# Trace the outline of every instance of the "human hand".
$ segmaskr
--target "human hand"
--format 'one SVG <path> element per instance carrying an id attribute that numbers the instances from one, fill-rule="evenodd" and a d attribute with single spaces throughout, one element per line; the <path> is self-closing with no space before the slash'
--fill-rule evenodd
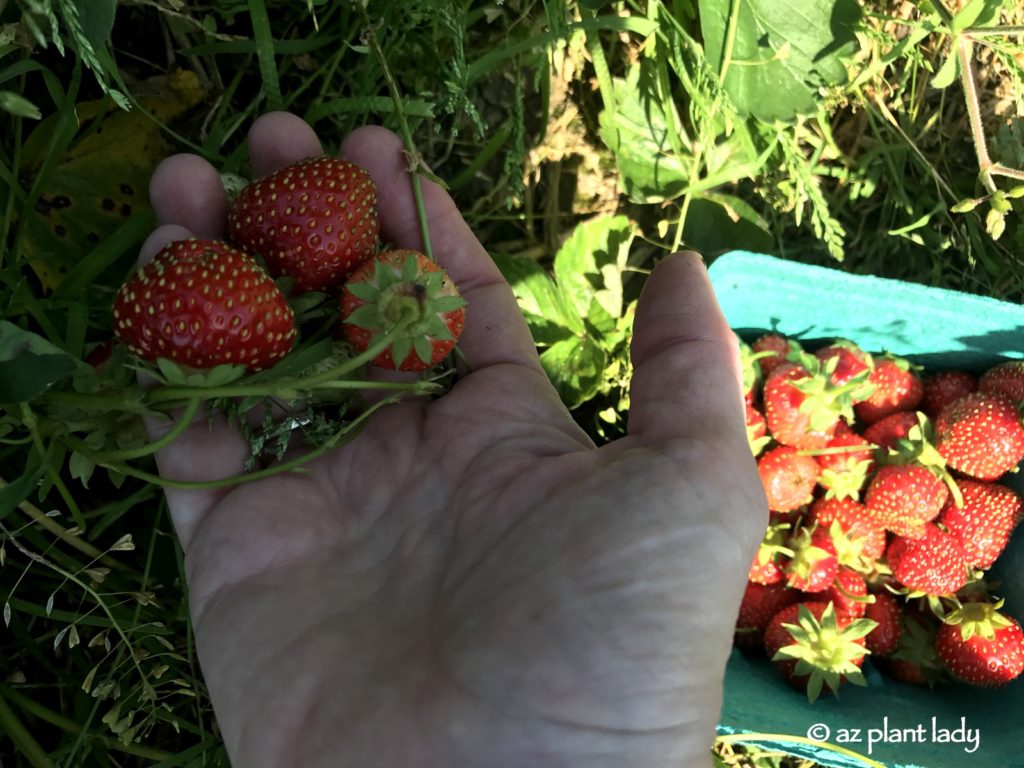
<path id="1" fill-rule="evenodd" d="M 236 766 L 540 766 L 708 766 L 734 624 L 747 573 L 767 519 L 767 508 L 746 438 L 735 345 L 698 256 L 682 254 L 665 259 L 648 279 L 636 316 L 628 436 L 598 450 L 572 419 L 540 367 L 534 345 L 510 288 L 440 187 L 423 183 L 434 251 L 469 303 L 460 346 L 473 370 L 437 400 L 413 399 L 378 410 L 355 440 L 313 460 L 302 474 L 282 474 L 226 489 L 166 490 L 171 514 L 184 550 L 197 651 L 229 754 Z M 225 235 L 227 201 L 215 169 L 194 155 L 166 159 L 153 176 L 150 193 L 161 225 L 143 246 L 143 260 L 173 239 Z M 419 229 L 400 140 L 384 128 L 363 128 L 348 137 L 341 154 L 369 171 L 377 184 L 383 237 L 400 247 L 420 247 Z M 241 473 L 248 445 L 233 429 L 201 420 L 157 455 L 162 476 L 189 481 L 220 479 Z M 311 129 L 297 117 L 277 112 L 258 119 L 249 136 L 253 170 L 260 175 L 323 150 Z"/>

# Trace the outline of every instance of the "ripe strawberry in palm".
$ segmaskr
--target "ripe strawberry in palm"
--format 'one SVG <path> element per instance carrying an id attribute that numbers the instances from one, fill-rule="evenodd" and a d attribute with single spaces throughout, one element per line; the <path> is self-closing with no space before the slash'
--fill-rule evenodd
<path id="1" fill-rule="evenodd" d="M 198 369 L 207 369 L 223 364 L 245 365 L 250 371 L 270 367 L 290 351 L 296 336 L 294 317 L 285 297 L 260 265 L 249 255 L 221 241 L 192 239 L 170 243 L 125 282 L 116 295 L 113 312 L 116 333 L 136 355 L 150 362 L 162 357 Z"/>
<path id="2" fill-rule="evenodd" d="M 464 325 L 465 303 L 454 284 L 437 264 L 419 252 L 402 249 L 383 252 L 357 270 L 345 284 L 341 299 L 341 312 L 345 335 L 358 352 L 363 352 L 389 335 L 392 342 L 371 361 L 378 367 L 408 371 L 422 371 L 437 365 L 454 347 Z"/>
<path id="3" fill-rule="evenodd" d="M 931 595 L 948 595 L 954 593 L 966 584 L 969 574 L 963 546 L 955 535 L 941 529 L 933 523 L 925 523 L 924 534 L 920 539 L 910 539 L 898 536 L 890 543 L 886 552 L 886 560 L 896 580 L 914 594 Z"/>
<path id="4" fill-rule="evenodd" d="M 801 455 L 794 447 L 779 445 L 766 453 L 757 461 L 757 468 L 768 502 L 769 510 L 777 512 L 787 512 L 797 509 L 811 501 L 820 470 L 818 463 L 812 457 Z"/>
<path id="5" fill-rule="evenodd" d="M 866 605 L 864 616 L 876 622 L 877 626 L 866 638 L 867 647 L 875 657 L 882 657 L 892 655 L 897 649 L 901 632 L 901 624 L 902 610 L 900 602 L 891 594 L 887 592 L 881 591 L 873 594 L 874 601 Z"/>
<path id="6" fill-rule="evenodd" d="M 948 406 L 938 417 L 935 424 L 936 447 L 949 466 L 973 478 L 983 480 L 995 480 L 1015 467 L 1024 457 L 1024 429 L 1017 406 L 1009 399 L 1002 395 L 977 392 L 966 396 Z"/>
<path id="7" fill-rule="evenodd" d="M 1022 507 L 1021 499 L 1008 487 L 996 484 L 961 479 L 958 483 L 963 499 L 963 505 L 959 507 L 951 499 L 947 501 L 938 520 L 946 529 L 957 536 L 963 545 L 967 564 L 973 568 L 986 569 L 993 564 L 1005 548 L 1014 529 L 1020 519 Z"/>
<path id="8" fill-rule="evenodd" d="M 835 433 L 841 418 L 845 417 L 849 423 L 853 418 L 852 403 L 864 389 L 865 379 L 863 373 L 840 386 L 833 384 L 828 373 L 812 355 L 800 356 L 800 362 L 787 362 L 775 368 L 765 381 L 763 399 L 769 432 L 780 443 L 802 449 L 815 450 L 824 448 Z"/>
<path id="9" fill-rule="evenodd" d="M 834 583 L 839 570 L 839 565 L 835 546 L 829 528 L 817 527 L 812 529 L 805 526 L 797 530 L 787 543 L 793 554 L 783 569 L 788 587 L 808 593 L 824 592 Z"/>
<path id="10" fill-rule="evenodd" d="M 783 608 L 798 601 L 801 593 L 780 584 L 764 585 L 748 581 L 739 610 L 734 637 L 734 644 L 744 650 L 763 650 L 763 637 L 765 629 L 772 618 Z"/>
<path id="11" fill-rule="evenodd" d="M 911 538 L 922 538 L 925 524 L 937 517 L 950 494 L 946 484 L 929 468 L 914 462 L 903 464 L 893 464 L 882 466 L 869 483 L 865 496 L 865 505 L 868 516 L 880 526 L 900 536 Z"/>
<path id="12" fill-rule="evenodd" d="M 936 650 L 947 670 L 960 681 L 980 687 L 1000 687 L 1019 677 L 1024 670 L 1024 633 L 1016 620 L 999 612 L 1002 602 L 994 604 L 980 603 L 967 603 L 947 618 L 948 622 L 939 627 L 936 639 Z"/>
<path id="13" fill-rule="evenodd" d="M 981 376 L 978 385 L 978 390 L 982 393 L 1003 395 L 1019 406 L 1024 402 L 1024 360 L 1013 360 L 998 364 L 987 371 Z"/>
<path id="14" fill-rule="evenodd" d="M 239 193 L 230 207 L 228 222 L 231 239 L 244 250 L 262 256 L 273 276 L 289 275 L 295 280 L 295 292 L 332 290 L 375 252 L 379 230 L 376 188 L 367 170 L 340 158 L 321 156 L 303 160 L 252 182 Z"/>
<path id="15" fill-rule="evenodd" d="M 926 377 L 923 381 L 923 394 L 920 409 L 932 419 L 936 418 L 946 406 L 966 395 L 978 390 L 978 379 L 971 374 L 964 371 L 952 370 L 939 372 Z"/>
<path id="16" fill-rule="evenodd" d="M 806 690 L 809 701 L 815 701 L 825 687 L 835 693 L 844 682 L 867 685 L 859 668 L 868 652 L 864 637 L 876 626 L 873 621 L 866 619 L 849 619 L 838 616 L 831 604 L 819 601 L 800 602 L 786 607 L 771 619 L 764 633 L 764 644 L 766 652 L 789 684 L 799 690 Z"/>
<path id="17" fill-rule="evenodd" d="M 857 419 L 866 423 L 872 423 L 896 411 L 916 409 L 923 396 L 922 381 L 908 361 L 890 356 L 875 359 L 875 365 L 867 381 L 874 386 L 873 392 L 865 399 L 854 406 Z"/>

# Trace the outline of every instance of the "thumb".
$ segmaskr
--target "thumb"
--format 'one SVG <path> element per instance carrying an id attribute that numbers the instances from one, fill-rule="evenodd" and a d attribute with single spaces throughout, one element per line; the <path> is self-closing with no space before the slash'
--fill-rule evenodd
<path id="1" fill-rule="evenodd" d="M 744 434 L 744 414 L 737 339 L 724 319 L 700 255 L 692 251 L 673 254 L 658 264 L 645 284 L 637 309 L 631 353 L 634 367 L 630 397 L 629 434 L 648 439 L 663 439 L 705 437 L 720 433 Z"/>

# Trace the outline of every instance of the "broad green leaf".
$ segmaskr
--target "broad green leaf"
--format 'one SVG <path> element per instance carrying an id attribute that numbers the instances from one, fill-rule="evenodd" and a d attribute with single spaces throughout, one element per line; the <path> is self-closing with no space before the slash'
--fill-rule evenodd
<path id="1" fill-rule="evenodd" d="M 672 199 L 681 194 L 689 180 L 692 157 L 682 158 L 673 153 L 668 132 L 665 105 L 642 65 L 635 65 L 630 70 L 625 80 L 616 78 L 614 84 L 616 103 L 614 109 L 604 109 L 599 115 L 599 134 L 614 156 L 624 191 L 634 203 L 654 203 Z M 676 109 L 670 100 L 667 108 Z M 677 115 L 674 120 L 677 125 L 681 122 Z"/>
<path id="2" fill-rule="evenodd" d="M 731 195 L 719 194 L 710 194 L 701 199 L 696 199 L 691 202 L 684 228 L 684 240 L 687 246 L 696 249 L 708 257 L 730 250 L 738 249 L 756 252 L 772 252 L 775 244 L 766 224 L 757 213 L 744 201 Z"/>
<path id="3" fill-rule="evenodd" d="M 860 18 L 860 8 L 855 0 L 738 0 L 735 33 L 728 62 L 723 62 L 727 49 L 727 36 L 732 0 L 699 0 L 700 18 L 707 60 L 719 74 L 726 68 L 724 86 L 737 110 L 743 115 L 750 114 L 765 122 L 790 121 L 798 116 L 815 112 L 819 101 L 818 87 L 845 84 L 848 74 L 843 60 L 856 50 L 855 29 Z"/>
<path id="4" fill-rule="evenodd" d="M 960 61 L 958 56 L 956 50 L 952 50 L 941 67 L 931 81 L 931 86 L 938 89 L 944 89 L 951 85 L 960 74 Z"/>
<path id="5" fill-rule="evenodd" d="M 954 17 L 950 28 L 955 35 L 970 27 L 980 27 L 989 26 L 998 20 L 1000 11 L 1003 6 L 1003 0 L 969 0 Z"/>
<path id="6" fill-rule="evenodd" d="M 626 216 L 602 216 L 579 225 L 558 251 L 554 260 L 554 272 L 559 291 L 578 316 L 601 334 L 612 333 L 623 310 L 621 274 L 626 265 L 630 248 L 635 232 Z M 595 340 L 600 344 L 604 339 Z"/>
<path id="7" fill-rule="evenodd" d="M 502 255 L 494 255 L 494 261 L 510 284 L 522 311 L 527 317 L 537 343 L 544 344 L 537 334 L 537 328 L 542 326 L 547 330 L 541 335 L 546 339 L 554 340 L 585 331 L 582 319 L 573 310 L 546 271 L 535 262 L 528 259 Z"/>
<path id="8" fill-rule="evenodd" d="M 53 384 L 73 373 L 79 363 L 76 359 L 39 335 L 22 329 L 7 321 L 0 321 L 0 402 L 22 402 L 31 400 L 40 395 Z"/>
<path id="9" fill-rule="evenodd" d="M 567 407 L 574 408 L 594 397 L 598 391 L 602 382 L 606 359 L 606 353 L 588 336 L 582 336 L 561 341 L 544 350 L 540 357 L 540 362 Z"/>
<path id="10" fill-rule="evenodd" d="M 113 28 L 117 4 L 117 0 L 73 0 L 73 4 L 78 8 L 78 14 L 85 37 L 92 46 L 97 49 L 106 44 Z"/>
<path id="11" fill-rule="evenodd" d="M 45 178 L 35 209 L 26 213 L 21 251 L 47 289 L 52 289 L 95 249 L 139 212 L 150 212 L 147 188 L 152 171 L 163 158 L 174 151 L 156 122 L 138 110 L 124 112 L 112 107 L 108 99 L 78 104 L 75 111 L 82 124 L 78 138 Z M 199 102 L 204 94 L 194 73 L 186 71 L 144 82 L 135 89 L 141 104 L 160 121 L 169 122 Z M 33 176 L 43 164 L 60 117 L 56 114 L 40 122 L 22 147 L 26 174 Z"/>

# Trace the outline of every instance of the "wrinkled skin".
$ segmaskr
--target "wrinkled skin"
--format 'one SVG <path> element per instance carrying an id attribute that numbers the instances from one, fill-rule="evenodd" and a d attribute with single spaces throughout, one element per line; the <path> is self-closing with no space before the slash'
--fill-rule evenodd
<path id="1" fill-rule="evenodd" d="M 628 436 L 598 450 L 570 417 L 539 365 L 532 339 L 509 288 L 442 189 L 424 183 L 434 251 L 469 301 L 461 346 L 471 369 L 439 400 L 408 400 L 377 411 L 358 438 L 308 465 L 309 473 L 280 475 L 226 489 L 168 489 L 169 508 L 184 549 L 198 653 L 229 754 L 236 766 L 588 766 L 711 766 L 709 751 L 721 705 L 723 673 L 746 574 L 767 520 L 767 508 L 746 440 L 737 351 L 696 254 L 679 254 L 663 260 L 647 281 L 637 316 Z M 155 172 L 150 193 L 161 224 L 142 248 L 143 261 L 171 239 L 224 236 L 227 200 L 214 169 L 195 155 L 168 158 Z M 363 128 L 349 136 L 340 154 L 370 170 L 379 188 L 383 238 L 401 247 L 422 245 L 400 140 L 381 128 Z M 228 426 L 201 421 L 158 455 L 164 477 L 196 482 L 240 473 L 247 446 Z M 311 129 L 295 116 L 275 112 L 256 121 L 249 138 L 253 170 L 260 175 L 323 150 Z M 168 427 L 152 421 L 154 436 Z"/>

